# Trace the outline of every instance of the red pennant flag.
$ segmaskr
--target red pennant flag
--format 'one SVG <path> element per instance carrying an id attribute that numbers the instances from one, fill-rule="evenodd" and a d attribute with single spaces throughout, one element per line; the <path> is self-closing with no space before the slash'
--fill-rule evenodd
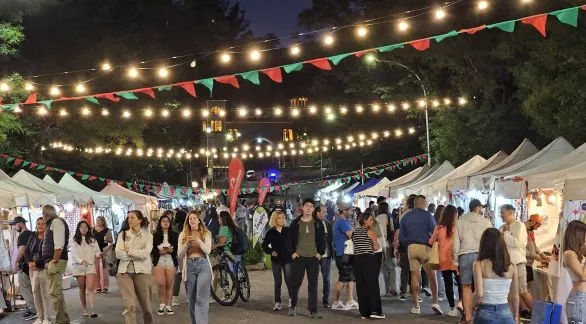
<path id="1" fill-rule="evenodd" d="M 186 82 L 175 84 L 175 86 L 178 86 L 182 88 L 192 96 L 195 97 L 197 96 L 196 93 L 195 87 L 193 82 L 189 81 L 190 82 Z"/>
<path id="2" fill-rule="evenodd" d="M 133 184 L 134 185 L 132 185 L 134 190 L 137 191 L 138 191 L 138 187 L 135 181 Z"/>
<path id="3" fill-rule="evenodd" d="M 216 77 L 215 79 L 217 82 L 225 84 L 229 84 L 238 89 L 239 88 L 239 84 L 237 79 L 235 75 L 226 75 L 228 76 Z"/>
<path id="4" fill-rule="evenodd" d="M 75 173 L 75 176 L 77 177 L 81 177 L 84 175 L 81 173 Z"/>
<path id="5" fill-rule="evenodd" d="M 138 89 L 133 91 L 133 92 L 146 94 L 147 95 L 154 99 L 156 99 L 154 91 L 152 88 L 141 88 L 143 89 Z"/>
<path id="6" fill-rule="evenodd" d="M 265 74 L 272 80 L 277 83 L 282 83 L 282 73 L 280 68 L 278 67 L 276 68 L 261 70 L 261 72 Z"/>
<path id="7" fill-rule="evenodd" d="M 171 196 L 174 196 L 175 195 L 176 189 L 174 187 L 170 186 L 169 189 Z"/>
<path id="8" fill-rule="evenodd" d="M 321 58 L 319 59 L 315 59 L 307 62 L 322 70 L 330 71 L 332 68 L 327 58 Z"/>
<path id="9" fill-rule="evenodd" d="M 14 160 L 13 165 L 14 166 L 20 166 L 23 161 L 22 159 L 18 159 L 18 158 Z"/>
<path id="10" fill-rule="evenodd" d="M 424 51 L 430 48 L 430 40 L 428 37 L 427 39 L 423 39 L 410 42 L 409 43 L 412 47 L 419 51 Z"/>
<path id="11" fill-rule="evenodd" d="M 110 185 L 110 184 L 112 180 L 108 179 L 106 179 L 106 184 L 109 185 Z"/>
<path id="12" fill-rule="evenodd" d="M 124 185 L 124 182 L 122 181 L 116 181 L 117 183 L 118 184 L 122 186 Z"/>
<path id="13" fill-rule="evenodd" d="M 162 189 L 162 187 L 160 186 L 156 186 L 156 193 L 160 193 Z"/>
<path id="14" fill-rule="evenodd" d="M 90 180 L 92 181 L 97 179 L 97 177 L 95 176 L 90 176 L 89 179 Z"/>
<path id="15" fill-rule="evenodd" d="M 281 190 L 281 186 L 277 185 L 275 188 L 276 191 L 280 191 Z"/>
<path id="16" fill-rule="evenodd" d="M 486 28 L 486 25 L 481 25 L 483 26 L 473 27 L 475 28 L 463 29 L 459 31 L 462 33 L 466 33 L 472 35 L 479 31 L 480 31 Z"/>
<path id="17" fill-rule="evenodd" d="M 65 173 L 66 171 L 62 169 L 58 171 L 61 173 Z"/>
<path id="18" fill-rule="evenodd" d="M 45 171 L 52 171 L 53 169 L 53 167 L 48 167 L 50 166 L 46 167 Z"/>
<path id="19" fill-rule="evenodd" d="M 28 97 L 24 103 L 27 104 L 32 104 L 37 102 L 37 93 L 31 93 Z"/>
<path id="20" fill-rule="evenodd" d="M 586 5 L 582 5 L 584 6 L 581 6 L 581 9 L 586 10 Z"/>
<path id="21" fill-rule="evenodd" d="M 119 102 L 120 100 L 121 99 L 114 94 L 116 93 L 105 93 L 101 94 L 98 94 L 93 97 L 100 98 L 104 98 L 114 102 Z"/>
<path id="22" fill-rule="evenodd" d="M 542 36 L 546 37 L 546 32 L 547 14 L 540 14 L 542 15 L 537 15 L 521 19 L 521 22 L 525 24 L 529 24 L 533 26 Z"/>

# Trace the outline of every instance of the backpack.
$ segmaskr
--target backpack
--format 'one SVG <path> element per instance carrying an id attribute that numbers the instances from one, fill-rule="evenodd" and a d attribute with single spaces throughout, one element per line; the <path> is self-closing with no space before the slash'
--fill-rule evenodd
<path id="1" fill-rule="evenodd" d="M 236 227 L 234 232 L 233 233 L 233 237 L 232 242 L 230 248 L 230 252 L 234 255 L 241 255 L 245 254 L 249 247 L 249 242 L 248 237 L 244 231 L 240 227 Z"/>

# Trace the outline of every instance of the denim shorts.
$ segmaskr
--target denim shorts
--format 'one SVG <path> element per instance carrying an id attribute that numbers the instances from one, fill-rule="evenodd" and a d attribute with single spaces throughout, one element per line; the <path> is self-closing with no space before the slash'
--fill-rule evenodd
<path id="1" fill-rule="evenodd" d="M 473 283 L 473 264 L 477 259 L 477 253 L 470 253 L 464 254 L 459 256 L 459 268 L 461 280 L 461 284 L 470 285 Z"/>
<path id="2" fill-rule="evenodd" d="M 485 304 L 479 304 L 474 316 L 474 324 L 516 324 L 510 308 L 509 304 L 501 304 L 497 305 Z"/>
<path id="3" fill-rule="evenodd" d="M 572 290 L 569 295 L 566 302 L 566 311 L 568 322 L 570 324 L 581 324 L 586 323 L 586 292 Z"/>

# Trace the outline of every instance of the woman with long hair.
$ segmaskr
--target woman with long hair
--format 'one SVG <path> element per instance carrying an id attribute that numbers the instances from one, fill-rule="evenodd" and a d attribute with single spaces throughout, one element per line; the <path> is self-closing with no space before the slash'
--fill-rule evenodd
<path id="1" fill-rule="evenodd" d="M 36 231 L 32 237 L 29 240 L 25 249 L 24 259 L 28 263 L 31 280 L 34 302 L 38 317 L 34 324 L 51 324 L 51 318 L 53 313 L 53 309 L 49 295 L 49 288 L 48 281 L 45 275 L 45 265 L 40 259 L 45 231 L 45 222 L 43 218 L 39 217 L 36 222 Z"/>
<path id="2" fill-rule="evenodd" d="M 454 265 L 454 232 L 456 228 L 457 210 L 455 206 L 449 205 L 445 207 L 441 205 L 436 210 L 442 209 L 442 213 L 440 217 L 440 221 L 434 231 L 428 243 L 431 245 L 438 241 L 439 250 L 439 268 L 445 284 L 445 289 L 448 301 L 451 308 L 447 316 L 457 316 L 458 314 L 454 298 L 454 277 L 458 288 L 458 298 L 462 299 L 462 286 L 460 281 L 460 277 L 457 271 L 457 266 Z M 459 305 L 461 308 L 461 301 Z"/>
<path id="3" fill-rule="evenodd" d="M 220 225 L 218 237 L 219 237 L 217 247 L 223 247 L 223 251 L 229 255 L 234 259 L 235 262 L 229 261 L 232 271 L 235 271 L 236 268 L 235 263 L 239 263 L 241 260 L 241 255 L 232 255 L 231 248 L 235 239 L 236 229 L 237 225 L 236 225 L 228 211 L 221 211 L 219 215 Z"/>
<path id="4" fill-rule="evenodd" d="M 159 218 L 156 230 L 153 236 L 153 248 L 151 255 L 153 266 L 153 275 L 158 287 L 159 307 L 157 314 L 162 315 L 166 314 L 173 315 L 174 311 L 172 307 L 172 288 L 178 263 L 177 259 L 178 241 L 178 234 L 171 229 L 171 218 L 168 213 L 165 213 Z"/>
<path id="5" fill-rule="evenodd" d="M 179 295 L 182 279 L 183 263 L 178 261 L 177 269 L 173 283 L 172 294 L 173 294 L 172 301 L 172 306 L 179 306 Z M 179 234 L 183 231 L 185 220 L 186 222 L 187 213 L 185 210 L 181 209 L 175 213 L 174 222 L 175 226 L 174 227 L 174 231 Z"/>
<path id="6" fill-rule="evenodd" d="M 511 262 L 505 241 L 500 231 L 494 228 L 490 228 L 485 230 L 481 238 L 477 260 L 473 264 L 474 274 L 475 291 L 473 298 L 473 307 L 478 306 L 474 318 L 474 324 L 490 324 L 494 323 L 505 324 L 513 324 L 519 322 L 519 301 L 517 268 Z"/>
<path id="7" fill-rule="evenodd" d="M 136 324 L 136 306 L 137 300 L 143 312 L 143 324 L 151 324 L 153 321 L 151 301 L 151 280 L 152 262 L 150 257 L 153 245 L 153 238 L 150 233 L 143 230 L 141 224 L 143 224 L 145 218 L 141 212 L 137 210 L 128 211 L 127 221 L 129 229 L 121 232 L 116 243 L 116 255 L 119 260 L 117 279 L 118 284 L 122 298 L 124 309 L 123 313 L 126 324 Z"/>
<path id="8" fill-rule="evenodd" d="M 585 264 L 586 260 L 585 256 L 586 252 L 586 224 L 576 220 L 569 223 L 564 234 L 563 245 L 563 266 L 568 272 L 572 280 L 572 288 L 566 302 L 566 311 L 568 323 L 582 323 L 586 322 L 586 269 Z"/>
<path id="9" fill-rule="evenodd" d="M 99 247 L 90 230 L 89 224 L 84 219 L 78 223 L 71 248 L 73 274 L 79 285 L 79 293 L 81 302 L 83 309 L 83 316 L 95 318 L 99 315 L 92 312 L 94 305 L 94 292 L 96 280 L 96 257 L 102 256 Z M 87 288 L 89 300 L 89 313 L 86 301 L 86 288 Z"/>
<path id="10" fill-rule="evenodd" d="M 375 251 L 379 250 L 377 235 L 374 229 L 375 221 L 371 213 L 365 213 L 361 214 L 358 220 L 360 226 L 355 229 L 352 238 L 354 248 L 353 265 L 353 269 L 356 282 L 356 288 L 358 297 L 359 311 L 362 319 L 384 319 L 385 315 L 382 312 L 382 308 L 378 280 L 379 269 Z"/>
<path id="11" fill-rule="evenodd" d="M 289 238 L 290 234 L 290 229 L 286 226 L 286 215 L 281 211 L 276 211 L 271 214 L 269 222 L 269 228 L 262 243 L 263 251 L 267 254 L 271 255 L 273 278 L 274 276 L 274 306 L 273 310 L 277 311 L 281 311 L 281 289 L 283 277 L 289 293 L 290 289 L 291 279 L 292 261 L 291 257 L 293 253 Z"/>
<path id="12" fill-rule="evenodd" d="M 442 214 L 445 207 L 444 205 L 438 205 L 435 210 L 434 214 L 434 218 L 436 222 L 436 224 L 438 224 L 440 223 Z"/>
<path id="13" fill-rule="evenodd" d="M 389 294 L 391 268 L 390 259 L 393 255 L 388 242 L 388 236 L 392 231 L 393 224 L 390 221 L 389 206 L 387 202 L 381 202 L 378 207 L 378 214 L 375 219 L 375 230 L 377 237 L 380 252 L 375 253 L 380 264 L 380 269 L 379 278 L 382 278 L 383 287 L 381 287 L 381 295 L 388 296 Z"/>
<path id="14" fill-rule="evenodd" d="M 104 248 L 113 243 L 113 239 L 112 232 L 108 227 L 104 216 L 98 216 L 96 219 L 96 225 L 92 230 L 92 234 L 97 243 L 100 250 L 103 253 Z M 108 293 L 109 287 L 109 274 L 105 267 L 104 259 L 101 253 L 96 259 L 95 263 L 96 269 L 96 293 Z"/>
<path id="15" fill-rule="evenodd" d="M 209 303 L 212 274 L 211 264 L 208 256 L 211 251 L 212 236 L 200 219 L 198 211 L 191 211 L 186 218 L 183 230 L 179 236 L 179 243 L 178 254 L 179 262 L 183 263 L 182 279 L 186 284 L 187 295 L 189 307 L 190 318 L 192 324 L 208 324 Z"/>

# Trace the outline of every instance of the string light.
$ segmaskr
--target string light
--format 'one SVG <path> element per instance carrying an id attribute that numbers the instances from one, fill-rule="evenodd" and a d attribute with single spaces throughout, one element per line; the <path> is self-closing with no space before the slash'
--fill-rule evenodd
<path id="1" fill-rule="evenodd" d="M 468 102 L 466 98 L 464 97 L 459 97 L 458 100 L 458 104 L 461 106 L 463 106 L 467 104 Z"/>
<path id="2" fill-rule="evenodd" d="M 387 107 L 388 112 L 392 113 L 395 112 L 396 108 L 396 106 L 392 104 L 388 104 Z"/>
<path id="3" fill-rule="evenodd" d="M 331 35 L 326 35 L 323 40 L 323 41 L 325 45 L 329 46 L 333 45 L 333 44 L 335 40 L 333 36 Z"/>
<path id="4" fill-rule="evenodd" d="M 54 97 L 59 96 L 61 92 L 60 93 L 60 89 L 56 86 L 52 86 L 50 89 L 49 94 Z"/>
<path id="5" fill-rule="evenodd" d="M 182 111 L 182 116 L 185 118 L 189 118 L 191 115 L 191 110 L 188 108 L 184 108 Z"/>
<path id="6" fill-rule="evenodd" d="M 407 110 L 410 108 L 410 104 L 406 102 L 402 103 L 402 109 L 406 111 Z"/>
<path id="7" fill-rule="evenodd" d="M 432 103 L 432 107 L 434 107 L 434 108 L 439 106 L 440 104 L 441 103 L 437 100 L 433 100 Z"/>
<path id="8" fill-rule="evenodd" d="M 446 14 L 446 12 L 441 8 L 440 8 L 435 11 L 435 15 L 436 19 L 441 20 L 445 18 Z"/>
<path id="9" fill-rule="evenodd" d="M 450 105 L 452 103 L 451 99 L 447 98 L 444 99 L 444 104 L 446 105 Z"/>
<path id="10" fill-rule="evenodd" d="M 259 61 L 261 57 L 261 52 L 259 50 L 255 49 L 250 52 L 250 59 L 253 61 Z"/>
<path id="11" fill-rule="evenodd" d="M 127 119 L 131 117 L 131 112 L 127 110 L 124 110 L 122 114 L 122 117 L 126 119 Z"/>
<path id="12" fill-rule="evenodd" d="M 220 110 L 218 114 L 220 117 L 225 117 L 226 115 L 226 111 L 224 110 Z"/>
<path id="13" fill-rule="evenodd" d="M 60 108 L 59 116 L 64 117 L 68 115 L 67 110 L 63 108 L 61 110 Z"/>
<path id="14" fill-rule="evenodd" d="M 403 131 L 401 129 L 397 129 L 396 131 L 395 129 L 395 133 L 396 137 L 401 137 L 403 135 Z"/>
<path id="15" fill-rule="evenodd" d="M 0 91 L 5 92 L 6 92 L 10 91 L 10 87 L 7 82 L 4 82 L 0 83 Z"/>
<path id="16" fill-rule="evenodd" d="M 40 116 L 44 116 L 48 114 L 48 109 L 43 106 L 42 106 L 38 108 L 38 113 Z"/>
<path id="17" fill-rule="evenodd" d="M 293 108 L 291 113 L 293 117 L 297 117 L 301 114 L 300 113 L 299 109 L 295 108 Z"/>
<path id="18" fill-rule="evenodd" d="M 246 117 L 248 113 L 247 109 L 245 108 L 239 108 L 238 111 L 238 115 L 241 117 Z"/>
<path id="19" fill-rule="evenodd" d="M 36 88 L 34 86 L 31 82 L 27 82 L 25 85 L 25 90 L 28 91 L 32 91 Z"/>
<path id="20" fill-rule="evenodd" d="M 317 112 L 317 107 L 314 105 L 313 105 L 309 107 L 309 110 L 310 114 L 316 114 Z"/>
<path id="21" fill-rule="evenodd" d="M 478 2 L 478 9 L 481 10 L 485 10 L 487 9 L 489 5 L 487 1 L 486 1 L 483 0 Z"/>
<path id="22" fill-rule="evenodd" d="M 86 86 L 82 83 L 79 83 L 76 87 L 76 89 L 75 89 L 77 93 L 85 93 L 87 90 Z"/>
<path id="23" fill-rule="evenodd" d="M 361 38 L 363 38 L 367 36 L 368 32 L 367 28 L 363 26 L 359 26 L 356 30 L 356 35 Z"/>
<path id="24" fill-rule="evenodd" d="M 262 110 L 260 108 L 256 108 L 255 111 L 255 115 L 257 116 L 261 116 L 262 114 Z"/>
<path id="25" fill-rule="evenodd" d="M 91 110 L 87 107 L 83 107 L 81 111 L 82 116 L 87 116 L 91 115 Z"/>
<path id="26" fill-rule="evenodd" d="M 160 68 L 158 71 L 158 73 L 159 77 L 163 78 L 167 78 L 169 76 L 169 72 L 167 68 Z"/>
<path id="27" fill-rule="evenodd" d="M 345 115 L 347 114 L 348 110 L 346 107 L 340 107 L 340 114 Z"/>
<path id="28" fill-rule="evenodd" d="M 363 106 L 359 105 L 357 105 L 356 108 L 356 112 L 360 114 L 361 113 L 362 113 L 364 109 Z"/>
<path id="29" fill-rule="evenodd" d="M 293 45 L 290 50 L 291 55 L 296 56 L 298 56 L 300 54 L 301 50 L 300 46 L 296 44 L 297 45 Z"/>
<path id="30" fill-rule="evenodd" d="M 107 72 L 111 70 L 112 70 L 112 68 L 110 64 L 106 62 L 102 64 L 101 68 L 102 70 Z"/>
<path id="31" fill-rule="evenodd" d="M 220 59 L 221 62 L 227 64 L 225 63 L 229 63 L 231 60 L 231 55 L 229 53 L 225 52 L 221 54 Z"/>
<path id="32" fill-rule="evenodd" d="M 401 31 L 405 31 L 409 28 L 409 24 L 405 21 L 400 21 L 398 24 L 398 29 Z"/>
<path id="33" fill-rule="evenodd" d="M 153 116 L 153 112 L 152 109 L 149 108 L 145 109 L 144 114 L 144 116 L 147 118 L 151 118 Z"/>
<path id="34" fill-rule="evenodd" d="M 413 127 L 409 127 L 408 129 L 408 133 L 410 134 L 414 134 L 415 132 L 415 128 Z"/>
<path id="35" fill-rule="evenodd" d="M 378 113 L 380 110 L 380 106 L 377 104 L 373 104 L 372 106 L 372 110 L 374 113 Z"/>
<path id="36" fill-rule="evenodd" d="M 168 109 L 163 109 L 161 112 L 161 116 L 165 118 L 169 117 L 170 113 Z"/>
<path id="37" fill-rule="evenodd" d="M 274 112 L 275 116 L 281 116 L 282 114 L 282 109 L 277 107 L 278 108 L 275 108 Z"/>
<path id="38" fill-rule="evenodd" d="M 104 108 L 103 110 L 102 108 L 102 113 L 101 111 L 102 116 L 109 116 L 109 112 L 108 110 Z"/>
<path id="39" fill-rule="evenodd" d="M 203 111 L 202 109 L 202 117 L 207 118 L 209 115 L 209 111 L 204 109 Z"/>
<path id="40" fill-rule="evenodd" d="M 418 105 L 420 108 L 424 108 L 426 105 L 426 101 L 424 100 L 420 100 L 418 101 Z"/>

